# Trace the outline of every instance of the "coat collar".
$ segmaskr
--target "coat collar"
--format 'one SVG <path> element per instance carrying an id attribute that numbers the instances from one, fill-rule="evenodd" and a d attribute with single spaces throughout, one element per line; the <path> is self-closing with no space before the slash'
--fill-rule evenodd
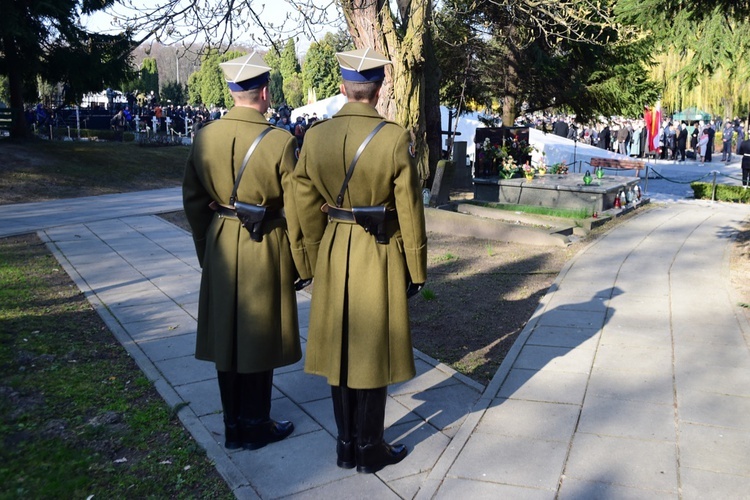
<path id="1" fill-rule="evenodd" d="M 348 102 L 342 107 L 340 111 L 335 114 L 334 117 L 355 116 L 363 116 L 377 118 L 383 118 L 378 114 L 377 110 L 368 104 L 356 102 Z"/>
<path id="2" fill-rule="evenodd" d="M 266 119 L 260 112 L 253 108 L 240 106 L 233 106 L 221 119 L 235 120 L 255 123 L 269 125 L 268 121 Z"/>

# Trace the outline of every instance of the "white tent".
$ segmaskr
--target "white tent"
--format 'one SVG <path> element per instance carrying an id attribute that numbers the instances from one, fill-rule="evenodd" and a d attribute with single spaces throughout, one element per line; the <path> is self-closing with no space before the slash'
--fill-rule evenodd
<path id="1" fill-rule="evenodd" d="M 532 156 L 532 161 L 537 163 L 544 152 L 545 161 L 548 165 L 564 161 L 569 165 L 583 165 L 582 169 L 585 170 L 592 157 L 617 158 L 628 158 L 622 155 L 593 146 L 571 140 L 549 133 L 544 133 L 530 127 L 529 134 L 529 142 L 539 151 Z M 467 154 L 473 161 L 475 149 L 474 138 L 476 128 L 485 127 L 479 120 L 477 113 L 468 113 L 460 116 L 456 125 L 455 118 L 452 126 L 461 134 L 456 137 L 456 141 L 462 141 L 467 143 Z M 292 110 L 292 122 L 296 117 L 306 113 L 311 116 L 314 112 L 321 119 L 325 116 L 332 117 L 346 102 L 346 97 L 340 94 L 339 95 L 308 105 Z M 442 130 L 448 131 L 449 109 L 441 105 L 441 112 Z"/>

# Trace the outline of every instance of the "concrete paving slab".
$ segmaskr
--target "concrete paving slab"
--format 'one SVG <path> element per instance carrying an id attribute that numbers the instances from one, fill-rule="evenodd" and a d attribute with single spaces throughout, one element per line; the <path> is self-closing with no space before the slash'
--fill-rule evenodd
<path id="1" fill-rule="evenodd" d="M 722 499 L 738 499 L 747 498 L 747 492 L 750 491 L 750 477 L 719 473 L 687 467 L 683 467 L 681 474 L 682 498 L 690 500 L 695 500 L 707 498 Z"/>
<path id="2" fill-rule="evenodd" d="M 649 324 L 642 324 L 636 317 L 635 321 L 627 321 L 627 317 L 623 322 L 613 321 L 607 324 L 602 331 L 600 344 L 604 346 L 627 346 L 637 348 L 646 348 L 653 347 L 659 349 L 671 349 L 673 341 L 671 329 L 662 327 L 654 327 Z"/>
<path id="3" fill-rule="evenodd" d="M 668 349 L 660 349 L 621 345 L 607 345 L 601 344 L 597 352 L 594 367 L 612 371 L 644 373 L 651 373 L 656 372 L 671 375 L 672 367 L 672 352 Z"/>
<path id="4" fill-rule="evenodd" d="M 427 478 L 427 472 L 423 472 L 402 478 L 388 481 L 388 486 L 401 498 L 414 498 L 419 492 L 421 487 Z"/>
<path id="5" fill-rule="evenodd" d="M 336 481 L 313 488 L 285 497 L 290 500 L 317 500 L 321 499 L 334 500 L 342 500 L 375 498 L 385 500 L 397 500 L 401 498 L 408 498 L 408 496 L 401 496 L 378 478 L 374 475 L 360 475 L 346 477 Z"/>
<path id="6" fill-rule="evenodd" d="M 743 430 L 713 427 L 703 425 L 685 424 L 680 426 L 679 438 L 681 466 L 724 474 L 740 475 L 750 479 L 750 461 L 748 461 L 748 451 L 750 447 L 750 432 L 747 428 Z M 747 419 L 747 415 L 743 416 Z"/>
<path id="7" fill-rule="evenodd" d="M 166 380 L 174 387 L 195 382 L 212 379 L 216 377 L 216 371 L 213 363 L 197 360 L 192 356 L 185 356 L 178 358 L 173 358 L 160 361 L 155 361 L 154 364 L 161 372 Z"/>
<path id="8" fill-rule="evenodd" d="M 448 477 L 444 481 L 435 497 L 435 500 L 453 500 L 459 498 L 470 498 L 474 500 L 495 500 L 505 498 L 519 500 L 552 500 L 556 498 L 556 492 L 548 490 L 544 490 L 521 487 L 484 481 L 469 480 Z"/>
<path id="9" fill-rule="evenodd" d="M 697 366 L 706 367 L 711 366 L 719 368 L 738 368 L 750 373 L 750 356 L 747 349 L 743 349 L 740 345 L 711 344 L 699 343 L 675 343 L 674 350 L 675 363 L 679 366 Z M 739 334 L 736 338 L 740 339 Z"/>
<path id="10" fill-rule="evenodd" d="M 609 483 L 586 481 L 570 478 L 565 478 L 561 486 L 558 498 L 560 500 L 596 499 L 619 500 L 655 500 L 676 499 L 680 498 L 676 492 L 672 491 L 659 491 L 647 490 L 630 487 L 621 486 Z"/>
<path id="11" fill-rule="evenodd" d="M 610 371 L 595 367 L 592 371 L 587 391 L 587 396 L 593 396 L 603 398 L 619 399 L 629 401 L 639 401 L 657 404 L 674 404 L 674 389 L 672 377 L 660 372 L 652 372 L 630 373 L 626 375 L 618 371 Z"/>
<path id="12" fill-rule="evenodd" d="M 543 325 L 588 329 L 596 329 L 601 328 L 604 322 L 605 316 L 604 312 L 594 312 L 588 311 L 587 314 L 581 314 L 580 310 L 560 309 L 548 309 L 540 316 L 538 324 Z"/>
<path id="13" fill-rule="evenodd" d="M 675 418 L 674 406 L 672 400 L 661 404 L 630 400 L 598 397 L 587 394 L 582 410 L 577 432 L 592 434 L 652 440 L 668 441 L 674 443 L 676 439 Z"/>
<path id="14" fill-rule="evenodd" d="M 552 371 L 544 371 L 521 369 L 512 369 L 496 396 L 504 398 L 522 399 L 536 401 L 580 405 L 583 400 L 588 379 L 588 373 L 568 373 Z"/>
<path id="15" fill-rule="evenodd" d="M 750 430 L 750 398 L 740 397 L 708 392 L 687 391 L 677 392 L 677 398 L 679 418 L 684 422 L 746 430 Z"/>
<path id="16" fill-rule="evenodd" d="M 132 323 L 123 324 L 123 326 L 130 336 L 137 342 L 187 335 L 196 333 L 196 323 L 194 318 L 179 308 L 173 307 L 169 314 L 160 318 L 149 319 Z"/>
<path id="17" fill-rule="evenodd" d="M 178 306 L 168 297 L 162 294 L 162 299 L 157 302 L 145 303 L 131 303 L 127 305 L 112 305 L 110 309 L 120 322 L 125 323 L 135 323 L 135 322 L 165 317 L 171 314 L 171 309 Z"/>
<path id="18" fill-rule="evenodd" d="M 556 491 L 569 445 L 558 441 L 546 441 L 514 436 L 498 436 L 489 441 L 484 434 L 474 434 L 469 440 L 449 472 L 449 477 L 469 479 L 479 481 L 487 481 L 552 491 Z"/>
<path id="19" fill-rule="evenodd" d="M 153 361 L 158 361 L 186 356 L 194 355 L 196 342 L 196 333 L 185 334 L 167 337 L 154 340 L 136 342 L 138 345 L 149 358 Z M 133 325 L 134 328 L 138 325 Z"/>
<path id="20" fill-rule="evenodd" d="M 405 459 L 396 467 L 386 467 L 376 474 L 387 483 L 420 474 L 433 468 L 443 450 L 450 444 L 451 438 L 442 433 L 431 425 L 415 421 L 412 422 L 389 426 L 386 430 L 384 437 L 387 442 L 394 443 L 401 443 L 407 446 L 409 453 Z"/>
<path id="21" fill-rule="evenodd" d="M 599 341 L 600 335 L 600 330 L 592 328 L 561 327 L 546 325 L 538 325 L 533 332 L 527 341 L 526 345 L 546 346 L 555 347 L 572 348 L 579 347 L 583 349 L 595 349 Z"/>
<path id="22" fill-rule="evenodd" d="M 249 471 L 251 485 L 261 498 L 278 498 L 296 494 L 346 478 L 357 475 L 356 471 L 337 468 L 335 461 L 334 441 L 326 431 L 319 431 L 297 435 L 293 433 L 289 438 L 257 450 L 239 452 L 231 455 L 232 460 L 240 470 Z M 364 490 L 365 485 L 361 485 L 360 492 L 370 496 L 381 488 L 376 488 L 372 491 Z"/>
<path id="23" fill-rule="evenodd" d="M 327 383 L 326 379 L 320 376 L 311 375 L 301 371 L 290 371 L 292 372 L 279 373 L 274 376 L 274 384 L 285 394 L 297 402 L 302 403 L 323 399 L 330 398 L 330 387 Z"/>
<path id="24" fill-rule="evenodd" d="M 592 482 L 607 483 L 634 488 L 646 489 L 676 494 L 678 489 L 676 448 L 674 442 L 641 440 L 591 434 L 576 433 L 565 471 L 565 477 Z"/>
<path id="25" fill-rule="evenodd" d="M 400 403 L 427 422 L 439 429 L 443 430 L 460 426 L 466 416 L 470 412 L 481 394 L 471 391 L 467 391 L 465 386 L 459 385 L 449 385 L 420 392 L 394 396 L 394 399 Z"/>
<path id="26" fill-rule="evenodd" d="M 728 366 L 693 364 L 680 363 L 675 370 L 675 386 L 678 393 L 685 392 L 713 392 L 723 394 L 750 398 L 750 369 Z"/>
<path id="27" fill-rule="evenodd" d="M 575 373 L 589 373 L 594 359 L 595 349 L 585 349 L 580 346 L 573 348 L 527 345 L 522 350 L 513 367 L 520 369 L 548 371 Z"/>
<path id="28" fill-rule="evenodd" d="M 475 430 L 475 434 L 504 435 L 523 437 L 540 440 L 557 441 L 568 443 L 571 439 L 580 415 L 580 406 L 570 404 L 556 404 L 534 401 L 498 398 L 494 400 L 485 412 L 479 424 Z M 555 425 L 548 424 L 555 421 Z M 486 439 L 493 439 L 490 435 Z"/>
<path id="29" fill-rule="evenodd" d="M 461 383 L 458 379 L 453 377 L 452 373 L 435 368 L 434 366 L 420 359 L 415 359 L 415 367 L 417 374 L 413 379 L 398 384 L 394 384 L 389 387 L 389 393 L 395 395 L 401 395 L 410 394 L 452 385 Z"/>
<path id="30" fill-rule="evenodd" d="M 720 326 L 706 324 L 680 322 L 673 327 L 675 345 L 694 344 L 708 346 L 714 344 L 718 346 L 723 346 L 729 349 L 746 349 L 747 344 L 741 333 L 739 325 L 726 317 L 724 324 Z M 731 335 L 726 334 L 731 331 Z"/>
<path id="31" fill-rule="evenodd" d="M 184 384 L 175 388 L 176 391 L 183 400 L 190 405 L 190 407 L 198 417 L 202 417 L 213 414 L 221 414 L 222 409 L 217 380 L 213 378 L 192 383 Z M 223 426 L 217 429 L 223 438 Z"/>

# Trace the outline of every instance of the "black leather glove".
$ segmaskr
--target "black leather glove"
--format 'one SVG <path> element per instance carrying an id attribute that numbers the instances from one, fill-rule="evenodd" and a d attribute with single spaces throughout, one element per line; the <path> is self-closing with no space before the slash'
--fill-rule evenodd
<path id="1" fill-rule="evenodd" d="M 303 289 L 312 283 L 312 278 L 310 279 L 304 279 L 298 278 L 294 283 L 294 287 L 296 291 L 299 291 Z"/>
<path id="2" fill-rule="evenodd" d="M 409 282 L 408 286 L 407 287 L 407 299 L 412 297 L 420 292 L 424 285 L 424 283 L 415 283 Z"/>

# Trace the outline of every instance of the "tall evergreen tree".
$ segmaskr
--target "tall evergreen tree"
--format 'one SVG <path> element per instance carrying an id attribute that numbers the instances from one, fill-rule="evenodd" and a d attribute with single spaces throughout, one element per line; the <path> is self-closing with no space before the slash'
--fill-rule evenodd
<path id="1" fill-rule="evenodd" d="M 153 58 L 144 58 L 140 71 L 140 79 L 139 84 L 140 86 L 139 91 L 149 94 L 152 90 L 158 99 L 159 93 L 159 80 L 157 64 L 156 60 Z"/>
<path id="2" fill-rule="evenodd" d="M 291 37 L 287 42 L 281 54 L 279 67 L 281 75 L 283 79 L 283 91 L 287 104 L 294 108 L 304 104 L 304 98 L 303 87 L 300 64 L 296 52 L 296 48 L 294 40 Z"/>
<path id="3" fill-rule="evenodd" d="M 305 56 L 302 71 L 303 90 L 314 89 L 318 99 L 324 99 L 335 95 L 339 93 L 340 74 L 335 53 L 347 50 L 352 46 L 348 35 L 341 33 L 337 35 L 328 32 L 322 40 L 311 44 Z"/>
<path id="4" fill-rule="evenodd" d="M 268 51 L 264 57 L 264 60 L 268 66 L 272 68 L 269 77 L 269 90 L 271 94 L 271 102 L 274 107 L 278 107 L 286 102 L 283 89 L 283 77 L 281 73 L 281 59 L 280 55 L 276 49 L 274 48 Z"/>
<path id="5" fill-rule="evenodd" d="M 24 96 L 35 99 L 37 76 L 48 82 L 62 82 L 66 84 L 65 101 L 75 103 L 85 92 L 102 90 L 103 86 L 114 85 L 128 78 L 130 57 L 132 46 L 128 33 L 112 36 L 91 33 L 82 28 L 79 19 L 79 14 L 90 14 L 111 6 L 116 0 L 80 0 L 34 1 L 0 0 L 0 74 L 7 75 L 11 107 L 21 110 L 24 106 Z M 26 137 L 29 133 L 23 113 L 19 113 L 11 132 L 12 137 Z"/>

